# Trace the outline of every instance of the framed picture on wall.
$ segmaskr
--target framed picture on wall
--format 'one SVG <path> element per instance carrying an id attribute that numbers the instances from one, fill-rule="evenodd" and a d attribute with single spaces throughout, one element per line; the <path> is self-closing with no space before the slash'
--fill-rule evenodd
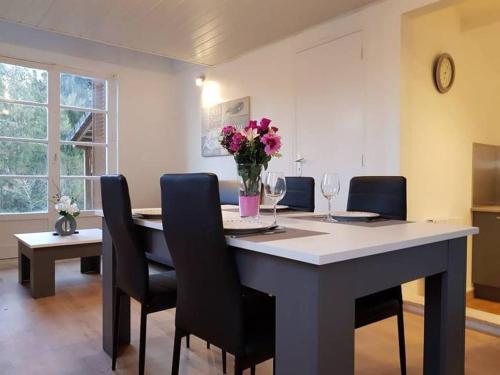
<path id="1" fill-rule="evenodd" d="M 223 149 L 219 143 L 219 135 L 223 126 L 228 125 L 233 125 L 241 129 L 248 124 L 250 117 L 250 97 L 245 97 L 217 104 L 203 109 L 202 118 L 202 122 L 201 149 L 203 157 L 226 156 L 230 155 L 227 151 Z"/>

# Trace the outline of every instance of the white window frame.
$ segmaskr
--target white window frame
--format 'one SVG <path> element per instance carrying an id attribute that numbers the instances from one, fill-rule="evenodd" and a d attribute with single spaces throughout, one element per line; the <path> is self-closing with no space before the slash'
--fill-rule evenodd
<path id="1" fill-rule="evenodd" d="M 47 154 L 47 176 L 23 175 L 0 175 L 3 178 L 24 178 L 29 179 L 46 178 L 48 182 L 48 212 L 16 213 L 0 213 L 0 221 L 9 220 L 14 220 L 46 218 L 54 221 L 57 215 L 50 202 L 51 197 L 56 194 L 61 181 L 60 166 L 60 146 L 65 144 L 74 145 L 83 145 L 95 147 L 107 147 L 107 157 L 106 174 L 117 173 L 118 167 L 117 120 L 118 80 L 116 75 L 103 75 L 95 72 L 78 69 L 55 64 L 46 64 L 14 58 L 0 56 L 0 62 L 30 68 L 48 71 L 48 95 L 46 104 L 34 103 L 27 101 L 13 101 L 13 103 L 34 105 L 48 108 L 47 140 L 0 136 L 0 140 L 8 140 L 18 142 L 32 142 L 48 145 Z M 60 75 L 64 73 L 103 80 L 107 81 L 107 108 L 103 110 L 94 109 L 63 105 L 60 102 Z M 80 142 L 66 141 L 60 140 L 60 109 L 82 110 L 94 113 L 107 113 L 106 143 Z M 61 176 L 65 179 L 99 180 L 99 176 Z M 81 216 L 94 216 L 94 210 L 82 211 Z M 1 102 L 9 102 L 11 101 L 2 99 Z"/>

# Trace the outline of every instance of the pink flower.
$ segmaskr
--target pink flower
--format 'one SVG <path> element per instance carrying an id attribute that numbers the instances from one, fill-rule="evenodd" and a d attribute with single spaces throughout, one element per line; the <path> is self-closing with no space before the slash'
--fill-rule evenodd
<path id="1" fill-rule="evenodd" d="M 244 129 L 246 131 L 250 129 L 256 129 L 258 128 L 257 121 L 253 120 L 252 119 Z"/>
<path id="2" fill-rule="evenodd" d="M 231 143 L 229 146 L 229 151 L 233 153 L 237 153 L 239 152 L 242 145 L 243 144 L 246 142 L 246 137 L 242 134 L 240 133 L 236 133 L 232 138 Z"/>
<path id="3" fill-rule="evenodd" d="M 281 137 L 273 133 L 268 133 L 261 137 L 261 141 L 265 146 L 264 150 L 266 154 L 270 156 L 278 153 L 281 147 Z"/>
<path id="4" fill-rule="evenodd" d="M 223 127 L 222 132 L 223 135 L 228 135 L 234 133 L 236 133 L 237 130 L 235 126 L 232 125 L 228 125 Z"/>

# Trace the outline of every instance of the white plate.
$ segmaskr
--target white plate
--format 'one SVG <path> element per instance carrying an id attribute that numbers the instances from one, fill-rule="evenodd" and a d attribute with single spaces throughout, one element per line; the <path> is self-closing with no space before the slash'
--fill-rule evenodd
<path id="1" fill-rule="evenodd" d="M 224 227 L 224 231 L 228 233 L 235 233 L 233 232 L 242 233 L 250 233 L 264 231 L 271 229 L 272 225 L 254 220 L 244 219 L 234 219 L 232 220 L 225 220 L 223 223 Z"/>
<path id="2" fill-rule="evenodd" d="M 267 211 L 272 211 L 273 209 L 273 205 L 271 204 L 264 204 L 260 205 L 260 210 Z M 276 208 L 277 211 L 281 210 L 285 210 L 289 208 L 289 206 L 285 205 L 277 205 Z"/>
<path id="3" fill-rule="evenodd" d="M 337 219 L 352 220 L 372 219 L 375 218 L 380 217 L 380 214 L 371 212 L 349 211 L 334 211 L 332 214 L 333 217 Z"/>
<path id="4" fill-rule="evenodd" d="M 146 219 L 161 219 L 161 208 L 142 208 L 138 209 L 133 209 L 132 212 L 133 215 L 136 215 Z"/>

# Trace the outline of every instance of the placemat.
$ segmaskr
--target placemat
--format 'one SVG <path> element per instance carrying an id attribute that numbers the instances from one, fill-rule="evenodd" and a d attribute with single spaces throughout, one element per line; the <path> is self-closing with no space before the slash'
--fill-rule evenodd
<path id="1" fill-rule="evenodd" d="M 260 210 L 259 215 L 267 216 L 270 215 L 274 215 L 273 211 L 271 210 Z M 277 210 L 277 215 L 279 215 L 285 213 L 298 212 L 290 209 L 283 209 L 281 210 Z M 239 208 L 225 208 L 227 209 L 222 209 L 222 211 L 230 212 L 235 213 L 239 213 Z"/>
<path id="2" fill-rule="evenodd" d="M 366 221 L 353 221 L 343 220 L 332 223 L 333 224 L 351 225 L 354 226 L 374 228 L 381 227 L 389 226 L 398 225 L 409 223 L 408 221 L 395 220 L 379 218 L 377 219 L 373 219 Z M 308 216 L 293 217 L 295 218 L 293 219 L 304 220 L 317 221 L 321 222 L 325 222 L 325 215 L 312 215 Z"/>
<path id="3" fill-rule="evenodd" d="M 233 236 L 229 235 L 230 238 L 240 239 L 253 242 L 264 242 L 282 240 L 313 236 L 320 235 L 328 234 L 327 232 L 323 232 L 306 230 L 286 227 L 284 232 L 272 234 L 259 234 L 259 233 L 248 235 L 235 235 Z"/>

